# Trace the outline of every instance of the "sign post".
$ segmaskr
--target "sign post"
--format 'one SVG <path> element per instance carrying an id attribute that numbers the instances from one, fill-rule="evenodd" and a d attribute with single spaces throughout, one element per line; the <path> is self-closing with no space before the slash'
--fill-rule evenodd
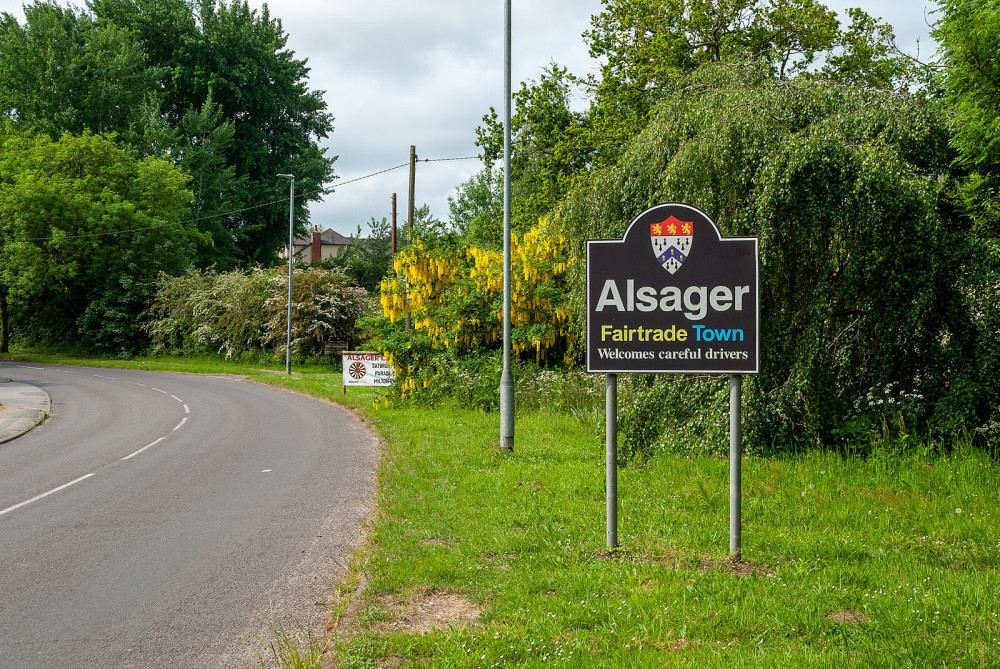
<path id="1" fill-rule="evenodd" d="M 611 373 L 606 375 L 606 528 L 606 542 L 609 549 L 618 547 L 617 530 L 617 512 L 618 508 L 617 497 L 617 374 Z"/>
<path id="2" fill-rule="evenodd" d="M 741 447 L 741 397 L 742 375 L 734 374 L 729 376 L 730 384 L 730 542 L 729 546 L 730 554 L 739 559 L 741 551 L 741 462 L 742 458 Z"/>
<path id="3" fill-rule="evenodd" d="M 664 203 L 644 211 L 631 222 L 621 239 L 587 241 L 587 372 L 607 374 L 607 536 L 609 548 L 617 545 L 617 373 L 730 374 L 730 551 L 738 555 L 741 547 L 740 512 L 741 438 L 740 407 L 741 375 L 759 372 L 759 257 L 757 237 L 723 237 L 714 222 L 700 209 L 681 203 Z"/>

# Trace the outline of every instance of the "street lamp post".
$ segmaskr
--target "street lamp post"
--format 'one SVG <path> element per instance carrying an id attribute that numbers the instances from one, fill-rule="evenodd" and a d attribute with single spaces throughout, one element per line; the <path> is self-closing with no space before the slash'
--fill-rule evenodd
<path id="1" fill-rule="evenodd" d="M 501 449 L 509 451 L 513 449 L 515 420 L 514 415 L 514 381 L 511 369 L 511 199 L 511 22 L 511 0 L 505 0 L 504 7 L 505 22 L 504 77 L 504 155 L 503 180 L 503 366 L 499 390 L 500 399 Z"/>
<path id="2" fill-rule="evenodd" d="M 293 270 L 294 248 L 294 203 L 295 177 L 291 174 L 277 174 L 279 178 L 290 179 L 289 228 L 289 234 L 288 251 L 289 255 L 288 266 L 288 291 L 287 314 L 286 353 L 286 373 L 291 375 L 291 339 L 292 317 L 292 286 Z"/>

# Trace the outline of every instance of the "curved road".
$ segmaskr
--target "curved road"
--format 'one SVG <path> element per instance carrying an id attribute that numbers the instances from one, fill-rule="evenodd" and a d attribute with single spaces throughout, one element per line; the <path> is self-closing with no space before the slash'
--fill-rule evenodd
<path id="1" fill-rule="evenodd" d="M 280 390 L 228 378 L 169 373 L 66 367 L 2 362 L 0 374 L 45 388 L 52 400 L 51 419 L 32 432 L 0 447 L 0 668 L 241 668 L 254 661 L 269 633 L 269 620 L 313 625 L 322 619 L 331 584 L 359 539 L 359 527 L 371 500 L 377 456 L 375 439 L 350 414 L 334 406 Z"/>

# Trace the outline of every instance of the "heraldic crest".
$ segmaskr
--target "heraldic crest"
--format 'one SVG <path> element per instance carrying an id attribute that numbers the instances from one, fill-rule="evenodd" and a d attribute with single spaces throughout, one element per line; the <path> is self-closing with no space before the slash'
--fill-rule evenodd
<path id="1" fill-rule="evenodd" d="M 693 239 L 693 222 L 679 220 L 671 215 L 662 222 L 650 224 L 650 237 L 654 254 L 661 265 L 673 275 L 683 264 L 689 255 Z"/>

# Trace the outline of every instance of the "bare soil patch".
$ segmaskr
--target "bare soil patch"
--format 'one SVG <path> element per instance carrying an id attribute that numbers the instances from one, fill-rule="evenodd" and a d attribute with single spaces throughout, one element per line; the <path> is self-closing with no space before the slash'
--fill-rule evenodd
<path id="1" fill-rule="evenodd" d="M 775 576 L 775 573 L 767 570 L 762 567 L 745 562 L 735 557 L 731 557 L 721 561 L 717 561 L 707 560 L 700 563 L 701 568 L 704 570 L 720 569 L 731 575 L 746 577 L 753 577 L 762 578 Z"/>
<path id="2" fill-rule="evenodd" d="M 456 627 L 471 626 L 477 624 L 483 612 L 460 593 L 432 588 L 421 588 L 408 599 L 400 600 L 389 597 L 383 597 L 381 603 L 391 615 L 391 619 L 379 625 L 383 631 L 399 631 L 420 633 Z"/>
<path id="3" fill-rule="evenodd" d="M 668 550 L 664 555 L 640 555 L 628 550 L 617 549 L 595 551 L 595 555 L 598 559 L 605 560 L 636 562 L 644 564 L 660 564 L 667 568 L 676 570 L 685 569 L 697 569 L 703 571 L 719 570 L 734 576 L 763 578 L 776 576 L 775 572 L 760 566 L 745 562 L 735 557 L 731 557 L 721 560 L 716 560 L 702 556 L 698 558 L 673 550 Z"/>
<path id="4" fill-rule="evenodd" d="M 826 617 L 840 624 L 853 625 L 860 625 L 868 623 L 871 620 L 865 615 L 855 611 L 846 609 L 829 612 Z"/>

